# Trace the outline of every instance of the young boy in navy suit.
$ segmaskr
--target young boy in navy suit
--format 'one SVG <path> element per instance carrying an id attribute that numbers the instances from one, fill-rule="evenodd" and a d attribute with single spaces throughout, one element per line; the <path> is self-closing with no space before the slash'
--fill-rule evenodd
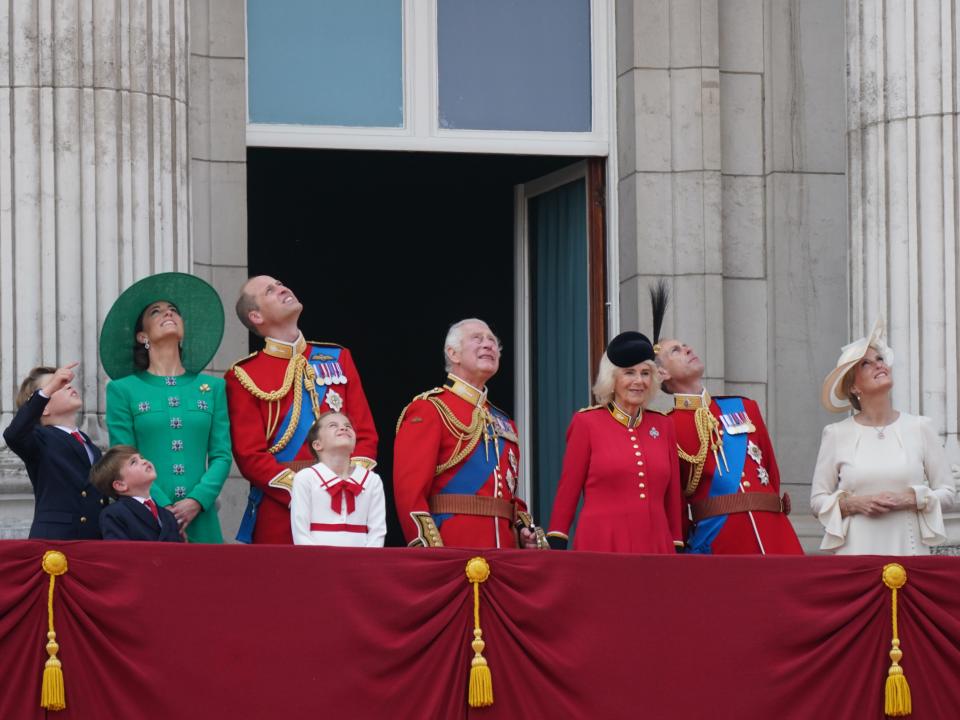
<path id="1" fill-rule="evenodd" d="M 89 481 L 90 468 L 102 454 L 88 436 L 77 429 L 77 415 L 82 405 L 81 396 L 71 384 L 78 363 L 74 362 L 58 369 L 42 366 L 34 368 L 22 382 L 16 401 L 18 410 L 13 420 L 2 434 L 7 444 L 24 462 L 35 494 L 35 513 L 28 537 L 59 540 L 96 539 L 100 537 L 98 517 L 107 500 Z"/>
<path id="2" fill-rule="evenodd" d="M 158 506 L 150 496 L 150 488 L 156 477 L 156 472 L 152 463 L 140 456 L 136 448 L 126 445 L 118 445 L 109 449 L 91 470 L 91 480 L 101 493 L 116 499 L 101 513 L 100 524 L 104 540 L 136 540 L 178 542 L 182 541 L 175 516 L 166 508 Z"/>

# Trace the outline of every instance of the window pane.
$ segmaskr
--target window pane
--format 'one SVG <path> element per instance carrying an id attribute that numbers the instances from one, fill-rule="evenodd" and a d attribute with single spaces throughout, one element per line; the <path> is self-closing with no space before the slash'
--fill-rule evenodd
<path id="1" fill-rule="evenodd" d="M 504 130 L 591 131 L 590 0 L 438 0 L 439 86 L 439 124 L 441 128 Z"/>
<path id="2" fill-rule="evenodd" d="M 402 0 L 247 0 L 249 96 L 249 117 L 251 122 L 322 125 L 399 127 L 403 125 L 402 40 Z"/>

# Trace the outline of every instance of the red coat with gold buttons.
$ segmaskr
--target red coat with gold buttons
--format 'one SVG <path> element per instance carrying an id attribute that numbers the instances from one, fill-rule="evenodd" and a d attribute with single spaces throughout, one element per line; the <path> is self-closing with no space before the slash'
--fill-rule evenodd
<path id="1" fill-rule="evenodd" d="M 596 407 L 580 411 L 574 415 L 567 432 L 567 443 L 560 481 L 549 524 L 551 535 L 566 535 L 573 520 L 579 499 L 583 495 L 583 506 L 579 516 L 573 547 L 578 550 L 638 553 L 674 553 L 677 546 L 682 545 L 679 473 L 675 452 L 676 442 L 673 426 L 668 417 L 651 411 L 644 412 L 638 424 L 630 428 L 630 419 L 614 408 Z"/>
<path id="2" fill-rule="evenodd" d="M 766 554 L 803 554 L 803 550 L 788 517 L 782 513 L 756 511 L 729 514 L 710 548 L 711 554 L 761 554 L 761 544 Z M 747 437 L 760 449 L 761 463 L 747 457 L 744 462 L 741 482 L 742 492 L 780 494 L 780 476 L 772 444 L 757 403 L 746 397 L 742 398 L 744 410 L 755 428 Z M 696 455 L 701 445 L 695 422 L 695 408 L 684 409 L 678 400 L 670 417 L 673 421 L 679 447 L 691 455 Z M 700 481 L 694 491 L 686 497 L 687 503 L 695 503 L 710 497 L 711 482 L 716 468 L 716 462 L 712 452 L 708 451 Z M 691 465 L 681 459 L 681 484 L 688 489 Z M 711 398 L 709 407 L 712 414 L 719 420 L 721 411 L 715 400 Z M 768 482 L 764 484 L 760 471 L 761 466 L 766 470 Z"/>
<path id="3" fill-rule="evenodd" d="M 237 363 L 225 375 L 233 454 L 240 472 L 252 485 L 265 493 L 258 509 L 253 543 L 293 544 L 289 508 L 294 472 L 269 452 L 269 446 L 277 440 L 279 419 L 286 417 L 294 398 L 293 387 L 275 402 L 260 399 L 240 382 L 236 369 L 240 367 L 260 391 L 268 393 L 281 389 L 291 360 L 289 350 L 284 357 L 277 354 L 284 348 L 279 345 L 273 353 L 270 349 L 278 344 L 267 338 L 265 349 Z M 347 381 L 330 386 L 342 400 L 342 411 L 349 416 L 357 436 L 354 457 L 371 465 L 377 450 L 377 433 L 357 369 L 347 348 L 340 348 L 338 363 Z M 297 345 L 297 352 L 319 367 L 314 358 L 328 347 L 341 347 L 323 343 L 301 341 Z M 305 441 L 290 460 L 298 461 L 316 461 Z M 313 419 L 313 410 L 308 392 L 303 391 L 301 401 L 301 412 Z M 332 397 L 328 392 L 318 409 L 321 413 L 334 409 L 330 404 Z"/>
<path id="4" fill-rule="evenodd" d="M 483 497 L 499 498 L 517 504 L 520 510 L 526 510 L 525 504 L 514 496 L 519 482 L 519 447 L 516 441 L 516 427 L 506 415 L 488 403 L 485 395 L 452 377 L 448 385 L 417 397 L 405 409 L 398 424 L 394 450 L 394 495 L 397 512 L 407 543 L 437 544 L 429 534 L 438 531 L 443 545 L 478 548 L 517 548 L 516 532 L 508 519 L 461 514 L 446 517 L 436 516 L 438 529 L 420 524 L 415 516 L 430 517 L 430 498 L 444 491 L 473 453 L 487 453 L 495 459 L 493 441 L 479 441 L 471 454 L 437 474 L 437 469 L 450 461 L 465 447 L 466 441 L 435 403 L 440 403 L 464 426 L 470 426 L 477 406 L 501 418 L 507 436 L 498 438 L 502 444 L 495 468 L 485 476 L 473 494 Z"/>

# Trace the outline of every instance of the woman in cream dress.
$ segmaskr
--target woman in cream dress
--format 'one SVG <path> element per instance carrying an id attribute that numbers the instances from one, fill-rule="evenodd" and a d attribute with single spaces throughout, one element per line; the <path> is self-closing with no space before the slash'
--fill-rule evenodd
<path id="1" fill-rule="evenodd" d="M 884 340 L 883 322 L 879 319 L 870 335 L 844 347 L 835 369 L 825 379 L 821 399 L 824 406 L 835 413 L 853 408 L 856 414 L 824 428 L 811 490 L 811 508 L 826 530 L 820 549 L 841 554 L 922 555 L 946 540 L 943 513 L 954 503 L 954 483 L 945 454 L 931 419 L 895 410 L 891 398 L 893 353 Z"/>

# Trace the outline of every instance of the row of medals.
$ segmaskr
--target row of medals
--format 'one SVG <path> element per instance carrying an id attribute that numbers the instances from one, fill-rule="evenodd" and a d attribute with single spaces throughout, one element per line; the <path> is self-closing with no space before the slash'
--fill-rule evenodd
<path id="1" fill-rule="evenodd" d="M 315 381 L 316 385 L 320 386 L 322 385 L 347 384 L 347 379 L 339 363 L 332 363 L 332 365 L 322 364 L 316 366 L 317 375 Z"/>

